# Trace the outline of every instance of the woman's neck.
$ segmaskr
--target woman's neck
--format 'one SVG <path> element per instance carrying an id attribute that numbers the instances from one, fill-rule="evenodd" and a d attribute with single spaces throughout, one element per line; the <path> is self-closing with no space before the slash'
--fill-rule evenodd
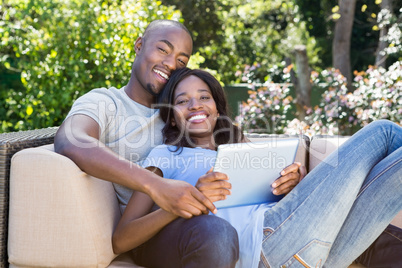
<path id="1" fill-rule="evenodd" d="M 213 137 L 211 136 L 212 137 L 207 137 L 203 138 L 199 137 L 192 137 L 192 139 L 198 148 L 199 147 L 206 149 L 216 150 L 216 145 Z"/>

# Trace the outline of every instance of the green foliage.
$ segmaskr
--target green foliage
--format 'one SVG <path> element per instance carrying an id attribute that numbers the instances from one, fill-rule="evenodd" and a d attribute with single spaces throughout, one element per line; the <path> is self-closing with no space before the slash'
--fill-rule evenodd
<path id="1" fill-rule="evenodd" d="M 288 57 L 292 57 L 294 44 L 306 44 L 311 64 L 316 64 L 319 60 L 314 39 L 309 36 L 308 32 L 305 28 L 305 23 L 299 20 L 298 7 L 294 5 L 294 1 L 264 1 L 260 0 L 248 1 L 232 0 L 234 1 L 218 1 L 221 8 L 216 10 L 219 18 L 222 22 L 222 28 L 216 30 L 226 39 L 222 40 L 212 41 L 211 44 L 199 49 L 201 53 L 206 59 L 204 65 L 216 70 L 222 75 L 225 83 L 240 82 L 235 75 L 237 70 L 243 70 L 247 65 L 252 66 L 255 62 L 261 65 L 260 72 L 263 77 L 267 74 L 268 70 Z"/>
<path id="2" fill-rule="evenodd" d="M 110 86 L 121 87 L 129 81 L 131 67 L 134 57 L 134 42 L 150 21 L 163 18 L 180 20 L 180 12 L 174 10 L 161 5 L 160 1 L 145 0 L 137 1 L 122 0 L 117 2 L 90 0 L 86 1 L 76 0 L 14 0 L 2 3 L 0 7 L 0 15 L 3 19 L 0 23 L 0 32 L 2 36 L 0 47 L 0 64 L 11 72 L 20 73 L 24 90 L 1 88 L 1 96 L 5 110 L 0 110 L 2 122 L 2 131 L 23 130 L 59 125 L 65 117 L 75 99 L 93 88 Z"/>
<path id="3" fill-rule="evenodd" d="M 370 66 L 366 71 L 355 72 L 355 79 L 352 85 L 357 89 L 350 94 L 346 86 L 346 79 L 339 71 L 332 68 L 328 68 L 320 72 L 311 72 L 311 79 L 316 92 L 322 92 L 321 97 L 318 104 L 307 111 L 307 115 L 303 121 L 291 118 L 295 103 L 289 93 L 292 86 L 288 84 L 281 84 L 265 83 L 263 87 L 258 88 L 258 83 L 251 82 L 250 86 L 257 86 L 257 90 L 249 91 L 249 99 L 242 106 L 242 110 L 236 120 L 246 131 L 253 132 L 297 134 L 301 133 L 311 136 L 319 134 L 344 135 L 351 135 L 369 123 L 379 119 L 388 119 L 402 126 L 402 61 L 397 61 L 387 69 Z M 287 67 L 283 74 L 285 80 L 289 71 Z"/>
<path id="4" fill-rule="evenodd" d="M 283 133 L 287 123 L 287 117 L 291 115 L 292 105 L 294 106 L 294 102 L 290 92 L 291 84 L 277 84 L 270 82 L 263 85 L 255 90 L 249 90 L 249 97 L 247 101 L 242 103 L 240 113 L 236 120 L 242 128 L 244 130 L 250 133 Z"/>
<path id="5" fill-rule="evenodd" d="M 361 128 L 373 121 L 380 119 L 387 119 L 402 125 L 402 62 L 396 62 L 387 69 L 381 68 L 376 68 L 371 66 L 365 71 L 359 72 L 355 71 L 355 78 L 353 84 L 356 89 L 351 93 L 347 91 L 345 78 L 340 74 L 338 70 L 328 69 L 320 73 L 312 72 L 312 79 L 316 86 L 320 86 L 325 89 L 321 97 L 320 103 L 311 110 L 305 120 L 303 129 L 311 135 L 318 134 L 330 134 L 351 135 Z"/>
<path id="6" fill-rule="evenodd" d="M 217 11 L 223 8 L 217 1 L 203 0 L 188 0 L 184 1 L 180 0 L 162 0 L 162 4 L 171 5 L 180 10 L 186 26 L 192 34 L 194 45 L 193 47 L 194 51 L 198 51 L 202 47 L 207 46 L 214 42 L 220 44 L 225 38 L 221 35 L 222 31 L 221 32 L 223 21 L 218 17 L 218 13 Z"/>
<path id="7" fill-rule="evenodd" d="M 393 44 L 386 53 L 389 55 L 391 51 L 395 52 L 401 38 L 400 32 L 402 28 L 400 23 L 402 0 L 392 0 L 393 6 L 392 15 L 390 20 L 385 20 L 381 19 L 381 13 L 385 12 L 380 8 L 381 1 L 360 0 L 356 2 L 355 14 L 351 39 L 351 63 L 352 69 L 357 70 L 366 69 L 375 63 L 375 59 L 379 38 L 379 30 L 384 23 L 391 28 L 391 32 L 387 38 L 388 43 Z M 295 3 L 300 7 L 299 14 L 302 20 L 308 24 L 306 28 L 312 37 L 317 41 L 317 46 L 321 48 L 317 55 L 322 60 L 320 68 L 324 69 L 332 65 L 332 43 L 335 12 L 338 1 L 324 0 L 295 0 Z M 399 48 L 398 55 L 392 55 L 387 62 L 388 67 L 402 56 Z"/>

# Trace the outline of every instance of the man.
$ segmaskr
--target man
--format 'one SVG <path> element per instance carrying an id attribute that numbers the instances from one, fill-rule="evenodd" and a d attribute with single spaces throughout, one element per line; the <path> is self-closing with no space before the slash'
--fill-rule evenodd
<path id="1" fill-rule="evenodd" d="M 79 98 L 74 104 L 70 112 L 55 136 L 55 151 L 72 159 L 84 172 L 96 177 L 113 182 L 123 212 L 134 189 L 147 194 L 162 208 L 184 218 L 176 226 L 175 236 L 184 235 L 179 242 L 184 246 L 178 246 L 175 252 L 180 255 L 177 259 L 182 260 L 184 266 L 205 267 L 207 261 L 226 267 L 234 265 L 238 258 L 238 240 L 236 231 L 229 223 L 217 217 L 205 215 L 201 217 L 191 217 L 217 210 L 212 202 L 194 187 L 187 183 L 162 178 L 134 163 L 142 160 L 147 156 L 152 147 L 162 143 L 162 133 L 163 121 L 159 118 L 159 110 L 151 108 L 155 99 L 166 83 L 173 71 L 186 66 L 192 51 L 192 38 L 187 29 L 178 22 L 166 20 L 158 20 L 149 24 L 143 36 L 138 38 L 135 43 L 136 57 L 133 64 L 129 83 L 123 88 L 95 89 Z M 215 183 L 217 191 L 227 193 L 230 183 Z M 164 257 L 172 257 L 163 250 L 150 253 L 158 255 L 158 260 Z M 217 253 L 224 249 L 226 258 L 222 258 Z M 196 233 L 192 232 L 195 227 Z"/>

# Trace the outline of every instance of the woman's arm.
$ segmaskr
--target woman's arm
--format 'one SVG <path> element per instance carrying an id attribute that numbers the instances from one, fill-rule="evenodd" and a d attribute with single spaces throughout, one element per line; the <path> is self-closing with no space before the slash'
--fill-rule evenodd
<path id="1" fill-rule="evenodd" d="M 141 192 L 135 191 L 130 199 L 126 208 L 113 234 L 112 241 L 113 249 L 114 253 L 119 254 L 133 249 L 150 239 L 165 226 L 177 218 L 177 216 L 161 209 L 159 209 L 151 213 L 149 213 L 154 203 L 149 196 Z M 158 169 L 154 169 L 153 172 L 161 176 L 162 176 L 162 172 Z"/>

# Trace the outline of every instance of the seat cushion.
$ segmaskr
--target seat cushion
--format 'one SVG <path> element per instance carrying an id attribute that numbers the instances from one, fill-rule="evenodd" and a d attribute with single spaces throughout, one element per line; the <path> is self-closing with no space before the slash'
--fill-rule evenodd
<path id="1" fill-rule="evenodd" d="M 9 230 L 8 249 L 9 261 L 12 266 L 23 267 L 46 267 L 50 266 L 69 267 L 106 267 L 114 258 L 111 242 L 112 233 L 120 217 L 117 199 L 111 183 L 89 176 L 83 172 L 69 159 L 54 152 L 52 146 L 25 149 L 14 155 L 11 163 L 10 190 Z"/>

